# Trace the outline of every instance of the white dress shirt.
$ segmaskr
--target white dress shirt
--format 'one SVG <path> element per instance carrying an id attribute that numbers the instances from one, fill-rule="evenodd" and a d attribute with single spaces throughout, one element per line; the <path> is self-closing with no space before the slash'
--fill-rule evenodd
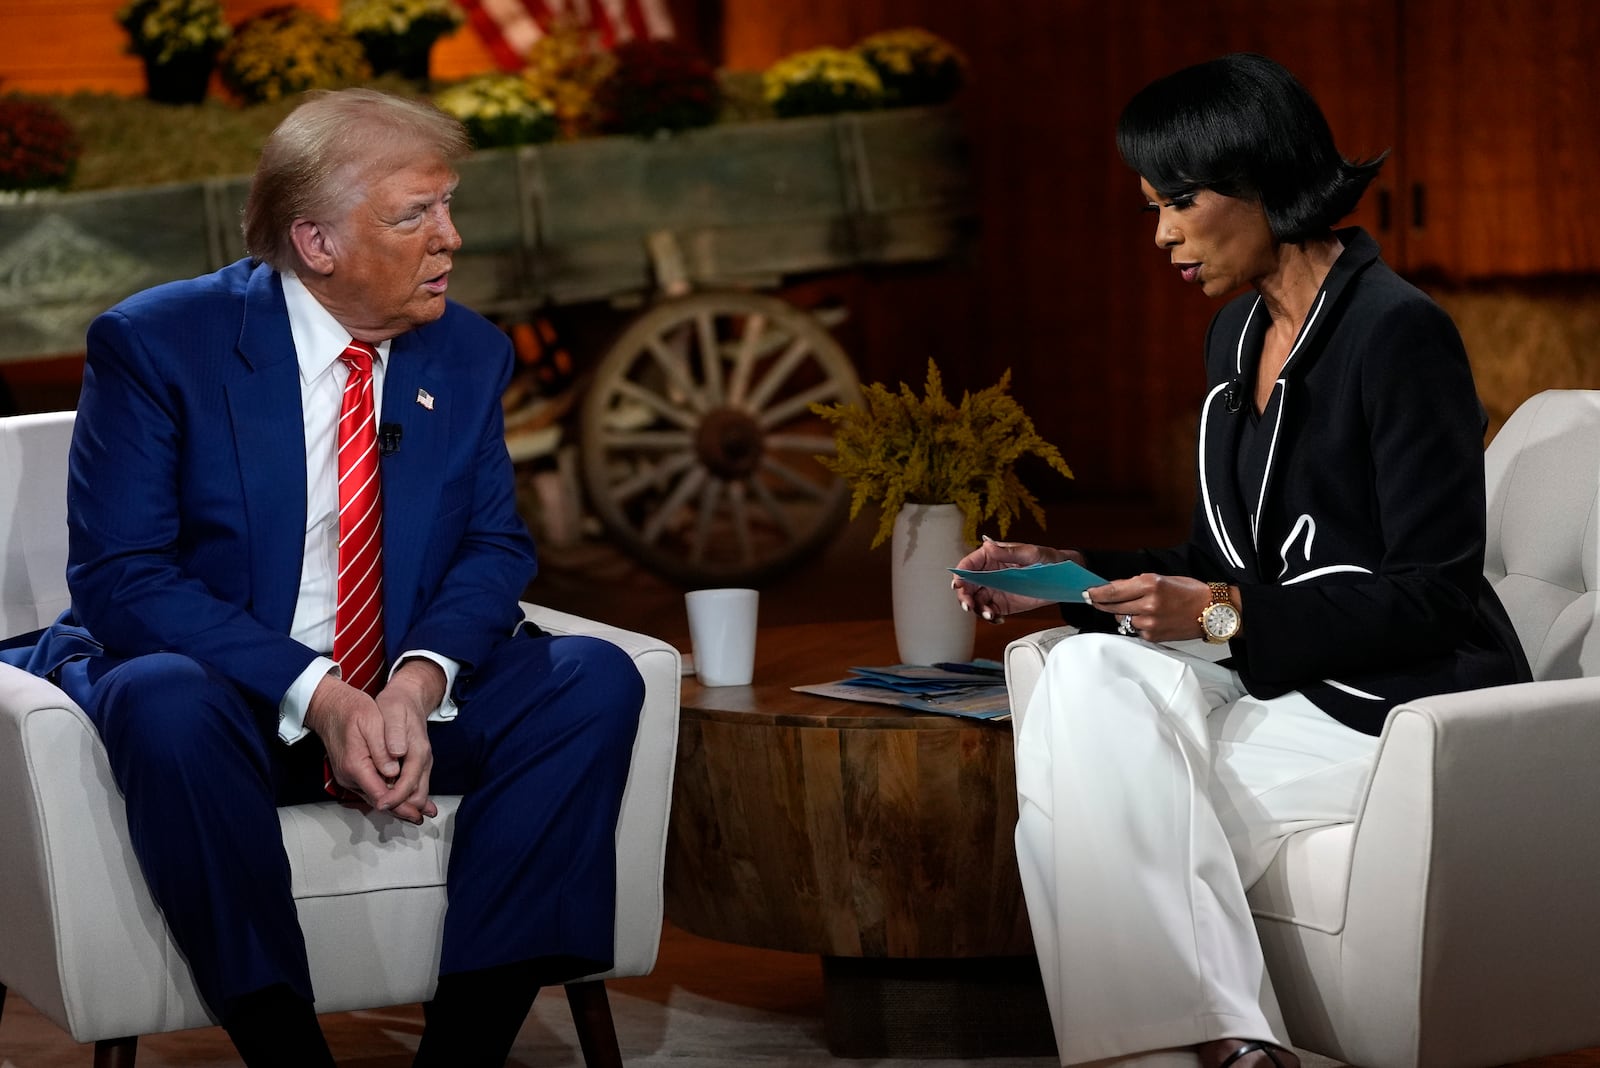
<path id="1" fill-rule="evenodd" d="M 336 433 L 348 369 L 340 357 L 352 337 L 291 272 L 280 274 L 299 367 L 307 474 L 306 524 L 301 579 L 290 636 L 313 650 L 331 651 L 333 644 L 337 598 L 338 550 L 338 473 Z M 280 703 L 279 737 L 291 745 L 307 735 L 303 720 L 316 686 L 330 670 L 337 674 L 338 667 L 328 654 L 313 660 L 289 688 Z M 422 657 L 438 664 L 446 675 L 444 701 L 428 716 L 433 722 L 453 719 L 459 709 L 450 695 L 460 669 L 458 662 L 429 651 L 409 650 L 396 659 L 390 673 L 408 658 Z M 381 420 L 384 374 L 390 344 L 387 340 L 376 346 L 378 355 L 373 364 L 374 417 Z"/>

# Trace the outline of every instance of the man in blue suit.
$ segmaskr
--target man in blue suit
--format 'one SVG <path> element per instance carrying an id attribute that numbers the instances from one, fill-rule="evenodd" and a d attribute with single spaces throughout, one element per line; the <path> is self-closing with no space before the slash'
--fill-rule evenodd
<path id="1" fill-rule="evenodd" d="M 517 602 L 534 571 L 533 543 L 516 511 L 499 401 L 514 366 L 507 336 L 445 295 L 459 243 L 449 208 L 466 139 L 455 121 L 424 105 L 360 88 L 311 97 L 284 120 L 265 145 L 244 215 L 249 257 L 206 277 L 160 286 L 126 300 L 93 322 L 71 456 L 69 498 L 71 608 L 32 650 L 25 665 L 56 680 L 89 714 L 106 744 L 142 870 L 203 995 L 251 1067 L 332 1065 L 319 1025 L 275 807 L 338 795 L 416 823 L 437 815 L 431 791 L 465 795 L 456 816 L 440 974 L 417 1065 L 502 1065 L 538 988 L 610 967 L 613 952 L 614 834 L 644 687 L 629 657 L 599 639 L 545 636 L 524 627 Z M 356 341 L 373 353 L 368 415 L 351 418 L 381 448 L 363 453 L 381 473 L 380 636 L 366 690 L 351 684 L 358 667 L 333 660 L 341 583 L 340 411 L 351 370 L 342 354 Z"/>

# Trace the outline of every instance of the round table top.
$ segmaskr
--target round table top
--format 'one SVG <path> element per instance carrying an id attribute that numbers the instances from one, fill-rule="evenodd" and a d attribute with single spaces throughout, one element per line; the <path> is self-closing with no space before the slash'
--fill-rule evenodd
<path id="1" fill-rule="evenodd" d="M 849 676 L 849 668 L 898 664 L 893 622 L 888 620 L 856 620 L 766 627 L 758 629 L 753 684 L 745 686 L 705 687 L 691 675 L 682 679 L 681 708 L 685 717 L 736 722 L 760 721 L 799 727 L 941 730 L 980 728 L 1009 730 L 1009 720 L 993 721 L 904 710 L 886 705 L 855 702 L 793 691 L 792 686 L 832 682 Z M 974 657 L 1001 660 L 1006 644 L 1018 637 L 1061 624 L 1058 617 L 1043 611 L 1031 615 L 1011 618 L 997 625 L 978 621 Z"/>

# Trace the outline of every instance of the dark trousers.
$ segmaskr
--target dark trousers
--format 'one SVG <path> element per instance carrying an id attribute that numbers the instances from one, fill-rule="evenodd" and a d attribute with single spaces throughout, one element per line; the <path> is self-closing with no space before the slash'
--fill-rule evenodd
<path id="1" fill-rule="evenodd" d="M 432 794 L 461 794 L 449 860 L 441 976 L 543 957 L 578 957 L 608 966 L 614 955 L 615 831 L 643 694 L 643 682 L 628 655 L 611 643 L 587 637 L 520 636 L 501 645 L 460 689 L 458 719 L 428 726 L 433 749 Z M 313 735 L 288 748 L 276 738 L 277 709 L 250 705 L 230 683 L 186 656 L 163 653 L 122 660 L 99 658 L 64 666 L 60 680 L 97 725 L 126 804 L 131 841 L 148 884 L 209 1008 L 222 1017 L 232 999 L 279 984 L 315 1000 L 275 806 L 321 800 L 321 748 Z"/>

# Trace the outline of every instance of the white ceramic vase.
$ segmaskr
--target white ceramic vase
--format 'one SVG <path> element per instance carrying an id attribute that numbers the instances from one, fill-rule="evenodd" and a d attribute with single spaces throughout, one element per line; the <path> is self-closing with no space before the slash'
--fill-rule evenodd
<path id="1" fill-rule="evenodd" d="M 961 662 L 971 659 L 975 638 L 975 618 L 963 611 L 951 588 L 950 569 L 969 551 L 962 538 L 963 514 L 956 504 L 907 504 L 896 515 L 892 536 L 892 605 L 898 652 L 902 663 L 924 665 L 943 662 Z"/>

